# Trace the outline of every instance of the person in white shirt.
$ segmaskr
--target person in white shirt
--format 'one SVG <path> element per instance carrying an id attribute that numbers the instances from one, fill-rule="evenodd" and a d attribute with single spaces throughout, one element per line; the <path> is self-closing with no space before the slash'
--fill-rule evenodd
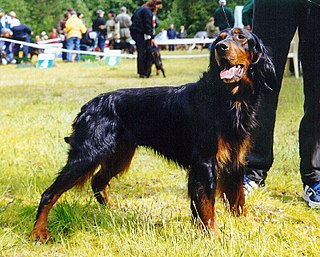
<path id="1" fill-rule="evenodd" d="M 21 25 L 21 23 L 19 19 L 17 18 L 16 17 L 16 13 L 13 11 L 12 10 L 9 14 L 9 15 L 11 18 L 11 28 L 15 26 L 17 26 Z"/>

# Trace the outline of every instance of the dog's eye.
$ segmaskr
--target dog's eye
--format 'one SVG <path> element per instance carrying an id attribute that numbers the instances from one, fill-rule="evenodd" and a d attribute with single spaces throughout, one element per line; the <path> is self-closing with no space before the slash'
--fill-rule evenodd
<path id="1" fill-rule="evenodd" d="M 238 34 L 237 36 L 239 40 L 243 40 L 247 38 L 242 34 Z"/>

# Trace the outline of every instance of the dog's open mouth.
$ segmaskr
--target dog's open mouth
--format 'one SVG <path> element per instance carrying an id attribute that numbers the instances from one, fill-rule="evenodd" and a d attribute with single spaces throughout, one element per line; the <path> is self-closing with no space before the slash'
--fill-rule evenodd
<path id="1" fill-rule="evenodd" d="M 239 64 L 239 65 L 232 66 L 231 68 L 224 68 L 220 73 L 220 78 L 226 83 L 232 83 L 237 82 L 241 80 L 244 74 L 244 66 Z"/>

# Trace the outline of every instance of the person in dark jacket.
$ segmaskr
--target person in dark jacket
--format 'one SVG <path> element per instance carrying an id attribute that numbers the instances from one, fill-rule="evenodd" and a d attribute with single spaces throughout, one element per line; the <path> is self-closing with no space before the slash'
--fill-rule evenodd
<path id="1" fill-rule="evenodd" d="M 106 29 L 105 27 L 106 21 L 103 17 L 104 15 L 104 11 L 103 11 L 100 9 L 96 11 L 97 17 L 93 20 L 92 29 L 93 31 L 97 33 L 97 35 L 95 39 L 95 47 L 98 46 L 101 52 L 104 52 L 106 40 Z"/>
<path id="2" fill-rule="evenodd" d="M 227 7 L 226 4 L 226 0 L 219 0 L 220 7 L 215 11 L 214 16 L 213 16 L 215 21 L 214 24 L 215 26 L 219 28 L 219 31 L 221 31 L 227 28 L 232 28 L 234 25 L 234 15 L 231 9 L 232 8 Z"/>
<path id="3" fill-rule="evenodd" d="M 15 40 L 21 41 L 25 42 L 30 43 L 30 38 L 32 31 L 29 27 L 23 24 L 20 24 L 20 25 L 12 27 L 12 34 L 13 32 L 12 38 Z M 14 58 L 18 58 L 19 56 L 20 44 L 15 44 L 14 47 L 13 51 L 14 55 Z M 23 53 L 23 58 L 28 58 L 28 56 L 29 46 L 25 45 L 24 44 L 22 49 Z"/>
<path id="4" fill-rule="evenodd" d="M 176 29 L 175 31 L 174 24 L 170 24 L 170 26 L 168 30 L 167 29 L 167 33 L 168 39 L 175 39 L 177 36 Z M 175 46 L 174 44 L 170 44 L 169 47 L 169 51 L 173 51 L 175 50 Z"/>
<path id="5" fill-rule="evenodd" d="M 158 9 L 162 7 L 162 0 L 151 0 L 136 10 L 131 19 L 132 23 L 130 29 L 131 37 L 135 40 L 138 54 L 137 62 L 137 66 L 138 72 L 140 78 L 148 78 L 147 71 L 147 60 L 146 51 L 148 47 L 152 45 L 156 45 L 154 39 L 154 31 L 156 24 L 155 13 L 157 13 Z"/>

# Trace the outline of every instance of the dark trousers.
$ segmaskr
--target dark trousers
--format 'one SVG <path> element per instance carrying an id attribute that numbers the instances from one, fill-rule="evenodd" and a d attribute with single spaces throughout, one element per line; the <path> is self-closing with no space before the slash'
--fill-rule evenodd
<path id="1" fill-rule="evenodd" d="M 67 53 L 66 52 L 62 52 L 62 60 L 65 60 L 63 61 L 67 60 Z M 63 44 L 63 48 L 66 49 L 67 47 L 66 48 L 67 43 L 67 39 L 66 39 L 61 43 Z"/>
<path id="2" fill-rule="evenodd" d="M 133 39 L 134 39 L 136 43 L 137 53 L 137 66 L 138 74 L 142 76 L 147 76 L 147 59 L 146 50 L 149 45 L 150 45 L 150 41 L 149 40 L 145 40 L 144 35 L 144 34 L 133 32 L 131 32 L 131 35 Z"/>
<path id="3" fill-rule="evenodd" d="M 289 4 L 284 4 L 279 1 L 255 0 L 255 5 L 253 25 L 253 32 L 259 36 L 268 48 L 275 65 L 278 82 L 273 91 L 265 92 L 262 97 L 262 105 L 258 113 L 258 119 L 259 127 L 254 134 L 254 140 L 255 144 L 248 156 L 248 167 L 247 176 L 251 179 L 257 182 L 263 183 L 273 162 L 273 139 L 274 125 L 279 94 L 286 62 L 291 40 L 297 28 L 299 33 L 299 49 L 301 57 L 304 85 L 304 115 L 301 121 L 299 130 L 300 172 L 303 183 L 312 186 L 315 182 L 320 181 L 320 44 L 320 7 L 307 1 L 302 1 L 296 0 Z"/>
<path id="4" fill-rule="evenodd" d="M 13 50 L 14 57 L 17 58 L 19 57 L 19 53 L 21 46 L 20 44 L 15 44 Z M 28 58 L 28 56 L 29 46 L 23 45 L 22 49 L 23 53 L 23 58 Z M 16 40 L 29 43 L 30 41 L 30 37 L 28 36 L 24 38 L 15 38 L 15 40 Z"/>

